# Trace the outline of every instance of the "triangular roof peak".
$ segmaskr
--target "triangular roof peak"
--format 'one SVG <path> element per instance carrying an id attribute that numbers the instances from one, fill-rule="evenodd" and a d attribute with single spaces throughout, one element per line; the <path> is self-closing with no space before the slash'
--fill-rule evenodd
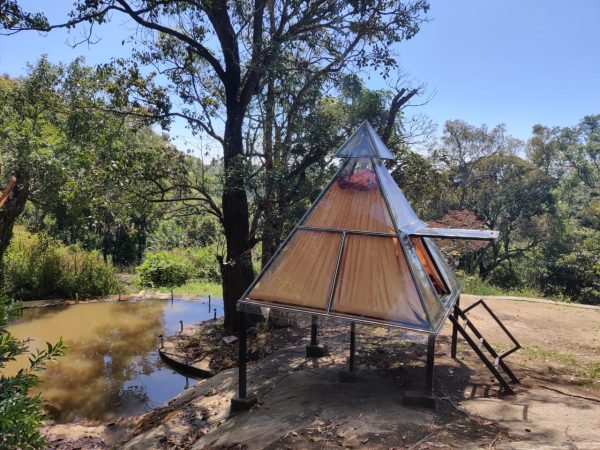
<path id="1" fill-rule="evenodd" d="M 338 150 L 334 156 L 344 158 L 366 158 L 389 159 L 393 159 L 393 156 L 374 129 L 368 121 L 364 121 L 354 133 L 350 137 Z"/>

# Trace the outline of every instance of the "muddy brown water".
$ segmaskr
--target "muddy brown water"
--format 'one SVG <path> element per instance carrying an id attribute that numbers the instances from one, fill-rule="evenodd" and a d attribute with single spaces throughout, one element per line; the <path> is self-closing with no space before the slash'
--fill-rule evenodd
<path id="1" fill-rule="evenodd" d="M 169 368 L 161 359 L 157 350 L 160 343 L 159 335 L 176 334 L 180 328 L 180 320 L 186 325 L 213 318 L 215 308 L 219 317 L 223 314 L 222 300 L 212 299 L 210 312 L 206 301 L 143 299 L 116 302 L 84 303 L 62 306 L 27 308 L 9 327 L 9 331 L 20 339 L 31 338 L 30 349 L 44 348 L 47 342 L 56 342 L 61 336 L 69 346 L 67 355 L 49 364 L 36 389 L 48 403 L 47 409 L 51 418 L 60 423 L 80 421 L 108 421 L 145 412 L 165 402 L 186 388 L 195 384 L 197 380 L 182 375 Z M 27 358 L 22 358 L 6 366 L 4 371 L 8 376 L 27 364 Z"/>

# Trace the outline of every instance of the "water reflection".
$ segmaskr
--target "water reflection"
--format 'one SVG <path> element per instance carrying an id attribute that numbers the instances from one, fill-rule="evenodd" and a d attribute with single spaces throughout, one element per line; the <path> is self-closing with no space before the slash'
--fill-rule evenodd
<path id="1" fill-rule="evenodd" d="M 165 366 L 157 352 L 160 334 L 172 334 L 179 330 L 179 321 L 183 320 L 184 325 L 212 318 L 214 311 L 209 311 L 206 303 L 176 300 L 172 302 L 163 300 L 148 299 L 141 301 L 132 301 L 113 303 L 94 303 L 48 308 L 35 308 L 24 310 L 24 315 L 8 328 L 18 338 L 32 337 L 31 348 L 45 345 L 46 341 L 55 342 L 62 336 L 70 346 L 67 355 L 55 363 L 50 364 L 38 388 L 49 404 L 50 415 L 58 422 L 68 422 L 80 419 L 111 420 L 120 416 L 138 414 L 156 406 L 176 395 L 187 386 L 195 385 L 195 380 L 185 378 Z M 27 364 L 27 359 L 22 359 L 6 368 L 6 373 L 13 373 Z M 222 315 L 222 302 L 213 300 L 212 306 L 217 308 L 217 315 Z"/>

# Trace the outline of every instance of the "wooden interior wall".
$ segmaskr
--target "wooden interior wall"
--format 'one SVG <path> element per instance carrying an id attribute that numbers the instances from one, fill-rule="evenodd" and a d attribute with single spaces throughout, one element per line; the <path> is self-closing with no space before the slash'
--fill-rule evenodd
<path id="1" fill-rule="evenodd" d="M 389 233 L 394 233 L 394 227 L 382 194 L 380 188 L 362 191 L 352 188 L 343 189 L 335 182 L 319 202 L 306 220 L 304 225 L 318 227 Z"/>
<path id="2" fill-rule="evenodd" d="M 327 232 L 298 230 L 247 297 L 251 299 L 326 310 L 330 292 L 342 234 Z"/>
<path id="3" fill-rule="evenodd" d="M 427 324 L 426 317 L 404 256 L 397 238 L 357 235 L 347 235 L 339 272 L 332 308 L 334 312 L 370 317 L 389 321 L 422 326 Z"/>

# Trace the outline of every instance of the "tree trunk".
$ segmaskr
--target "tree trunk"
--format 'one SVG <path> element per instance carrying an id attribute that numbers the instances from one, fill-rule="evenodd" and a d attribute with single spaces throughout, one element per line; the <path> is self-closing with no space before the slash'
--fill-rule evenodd
<path id="1" fill-rule="evenodd" d="M 253 280 L 254 276 L 251 258 L 251 247 L 249 237 L 249 213 L 247 196 L 245 185 L 244 163 L 242 129 L 243 119 L 243 113 L 241 109 L 228 108 L 228 117 L 225 125 L 224 166 L 224 190 L 222 199 L 223 222 L 226 241 L 226 260 L 221 263 L 222 282 L 225 318 L 224 316 L 224 327 L 232 331 L 237 330 L 237 323 L 236 304 Z"/>
<path id="2" fill-rule="evenodd" d="M 10 195 L 6 198 L 3 206 L 0 210 L 0 288 L 3 288 L 4 282 L 4 275 L 3 258 L 12 238 L 14 225 L 18 218 L 24 210 L 29 194 L 28 183 L 22 182 L 25 177 L 20 177 L 19 182 L 15 184 Z"/>
<path id="3" fill-rule="evenodd" d="M 262 242 L 261 268 L 264 268 L 276 249 L 276 235 L 275 224 L 276 220 L 274 206 L 274 161 L 273 130 L 275 118 L 275 90 L 273 81 L 270 77 L 267 84 L 267 92 L 265 104 L 265 118 L 263 128 L 263 150 L 265 161 L 265 171 L 266 175 L 265 186 L 264 211 L 264 217 L 261 244 Z"/>

